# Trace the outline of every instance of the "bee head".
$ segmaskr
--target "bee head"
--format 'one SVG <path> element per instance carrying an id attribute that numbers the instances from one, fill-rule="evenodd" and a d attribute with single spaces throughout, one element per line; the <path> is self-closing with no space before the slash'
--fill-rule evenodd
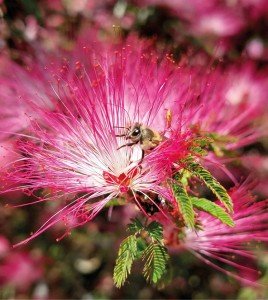
<path id="1" fill-rule="evenodd" d="M 141 124 L 137 123 L 135 123 L 129 130 L 128 135 L 127 133 L 127 138 L 131 139 L 133 142 L 138 141 L 140 140 L 141 136 Z"/>

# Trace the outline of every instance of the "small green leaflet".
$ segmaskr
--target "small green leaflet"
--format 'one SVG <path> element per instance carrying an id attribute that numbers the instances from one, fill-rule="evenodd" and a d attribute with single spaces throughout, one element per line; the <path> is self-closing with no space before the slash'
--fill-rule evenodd
<path id="1" fill-rule="evenodd" d="M 213 202 L 207 199 L 203 198 L 191 197 L 192 202 L 194 207 L 198 209 L 206 212 L 218 219 L 225 224 L 231 227 L 235 226 L 234 225 L 234 223 L 232 219 L 228 213 L 221 207 Z"/>
<path id="2" fill-rule="evenodd" d="M 162 277 L 165 274 L 167 262 L 169 258 L 166 248 L 162 245 L 158 243 L 151 243 L 145 250 L 143 254 L 143 260 L 146 260 L 143 271 L 143 273 L 147 281 L 156 284 Z"/>
<path id="3" fill-rule="evenodd" d="M 147 226 L 146 230 L 147 230 L 150 237 L 155 240 L 159 242 L 160 243 L 162 243 L 163 237 L 163 229 L 162 225 L 155 221 L 153 221 Z"/>
<path id="4" fill-rule="evenodd" d="M 233 205 L 232 201 L 225 188 L 211 175 L 209 171 L 206 170 L 203 166 L 198 163 L 191 160 L 187 165 L 187 169 L 194 175 L 200 178 L 207 186 L 216 196 L 219 199 L 229 212 L 233 212 Z"/>
<path id="5" fill-rule="evenodd" d="M 142 232 L 140 231 L 145 229 L 144 228 L 144 227 L 140 220 L 137 218 L 133 218 L 135 219 L 131 219 L 131 223 L 129 224 L 128 225 L 128 229 L 127 229 L 130 233 L 134 234 Z"/>
<path id="6" fill-rule="evenodd" d="M 187 226 L 191 227 L 189 228 L 194 228 L 195 222 L 195 215 L 191 199 L 188 194 L 185 188 L 179 184 L 175 183 L 172 183 L 172 188 L 176 199 L 179 205 L 182 215 Z"/>
<path id="7" fill-rule="evenodd" d="M 137 251 L 137 239 L 135 235 L 132 235 L 123 240 L 123 241 L 120 246 L 116 263 L 114 270 L 113 278 L 115 283 L 116 287 L 120 288 L 124 283 L 131 271 L 131 268 L 134 261 L 136 257 Z"/>
<path id="8" fill-rule="evenodd" d="M 144 251 L 146 249 L 147 245 L 146 241 L 141 237 L 138 237 L 137 240 L 137 252 L 136 259 L 141 259 Z"/>
<path id="9" fill-rule="evenodd" d="M 188 185 L 188 181 L 192 176 L 192 174 L 187 170 L 184 169 L 182 170 L 177 174 L 175 175 L 175 179 L 180 181 L 184 187 L 187 187 Z"/>
<path id="10" fill-rule="evenodd" d="M 133 234 L 123 240 L 119 248 L 118 256 L 116 262 L 113 279 L 116 286 L 119 288 L 124 284 L 129 274 L 130 274 L 132 265 L 135 260 L 141 259 L 145 261 L 145 264 L 143 269 L 143 273 L 147 281 L 151 282 L 155 284 L 160 280 L 167 269 L 167 263 L 169 256 L 166 249 L 163 244 L 163 229 L 162 225 L 155 221 L 151 222 L 148 226 L 144 226 L 137 218 L 132 220 L 132 223 L 128 225 L 128 231 Z"/>

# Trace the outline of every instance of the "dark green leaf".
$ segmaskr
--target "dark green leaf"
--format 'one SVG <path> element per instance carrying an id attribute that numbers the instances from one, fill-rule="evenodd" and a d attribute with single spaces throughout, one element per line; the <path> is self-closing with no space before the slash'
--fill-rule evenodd
<path id="1" fill-rule="evenodd" d="M 149 235 L 152 239 L 156 240 L 161 243 L 163 238 L 163 229 L 162 225 L 155 221 L 153 221 L 148 225 L 146 229 Z"/>
<path id="2" fill-rule="evenodd" d="M 128 231 L 133 234 L 139 233 L 140 231 L 145 229 L 143 225 L 139 219 L 137 218 L 133 219 L 131 219 L 132 223 L 128 224 Z"/>
<path id="3" fill-rule="evenodd" d="M 141 237 L 138 237 L 137 240 L 137 255 L 136 259 L 140 259 L 142 256 L 144 250 L 146 249 L 147 245 L 146 241 Z"/>

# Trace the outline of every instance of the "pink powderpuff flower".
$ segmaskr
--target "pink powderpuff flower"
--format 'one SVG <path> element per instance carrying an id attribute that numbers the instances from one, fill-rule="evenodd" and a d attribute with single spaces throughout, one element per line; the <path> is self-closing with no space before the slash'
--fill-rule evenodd
<path id="1" fill-rule="evenodd" d="M 249 153 L 249 154 L 242 156 L 241 159 L 242 162 L 245 167 L 250 172 L 257 178 L 258 178 L 258 183 L 255 189 L 258 194 L 263 196 L 264 198 L 268 197 L 268 158 L 266 154 L 266 156 L 258 153 Z"/>
<path id="2" fill-rule="evenodd" d="M 15 288 L 19 291 L 24 292 L 28 290 L 31 286 L 41 278 L 42 278 L 43 272 L 42 257 L 35 257 L 31 254 L 27 252 L 10 252 L 0 264 L 0 286 L 7 285 L 11 286 Z"/>
<path id="3" fill-rule="evenodd" d="M 255 173 L 260 181 L 258 190 L 264 195 L 266 195 L 265 179 L 263 174 L 251 165 L 245 154 L 241 155 L 241 149 L 256 142 L 260 142 L 267 137 L 268 129 L 268 125 L 266 121 L 268 116 L 267 103 L 268 88 L 267 81 L 267 69 L 260 71 L 250 62 L 243 62 L 233 66 L 229 66 L 224 69 L 219 68 L 210 73 L 210 80 L 201 81 L 206 99 L 206 105 L 200 107 L 198 111 L 191 120 L 196 126 L 197 133 L 206 134 L 217 133 L 219 140 L 219 151 L 210 154 L 204 159 L 208 162 L 214 162 L 209 166 L 211 171 L 218 176 L 225 176 L 222 180 L 226 182 L 226 171 L 220 175 L 215 168 L 215 162 L 225 165 L 237 159 L 245 166 L 241 169 L 242 166 L 235 168 L 232 166 L 228 173 L 233 182 L 236 183 L 235 178 L 243 178 L 256 169 Z M 229 150 L 237 154 L 232 158 L 224 155 L 222 151 Z M 245 174 L 246 168 L 249 171 Z M 259 170 L 263 168 L 259 166 Z M 192 107 L 196 109 L 194 105 Z"/>
<path id="4" fill-rule="evenodd" d="M 185 1 L 181 0 L 174 1 L 170 0 L 158 1 L 160 0 L 136 0 L 135 2 L 142 7 L 151 6 L 155 6 L 161 9 L 165 8 L 171 14 L 178 19 L 181 24 L 173 29 L 174 40 L 177 36 L 180 43 L 181 41 L 181 36 L 185 36 L 185 32 L 199 39 L 206 49 L 216 57 L 220 57 L 237 48 L 237 46 L 241 47 L 241 41 L 245 40 L 245 33 L 252 32 L 251 28 L 256 28 L 252 36 L 253 40 L 246 47 L 251 58 L 256 59 L 267 59 L 267 51 L 263 50 L 264 45 L 257 39 L 255 35 L 263 34 L 258 28 L 262 28 L 266 26 L 266 22 L 268 14 L 268 5 L 266 0 L 246 0 L 230 1 L 210 0 L 206 1 L 194 0 Z"/>
<path id="5" fill-rule="evenodd" d="M 235 10 L 231 5 L 227 5 L 219 1 L 212 0 L 204 2 L 199 0 L 181 1 L 172 1 L 168 0 L 164 1 L 152 0 L 147 0 L 145 1 L 136 1 L 142 5 L 146 4 L 162 6 L 168 8 L 171 12 L 179 17 L 185 24 L 188 31 L 195 36 L 213 36 L 222 38 L 232 36 L 241 32 L 245 25 L 244 17 L 239 7 L 235 7 Z"/>
<path id="6" fill-rule="evenodd" d="M 20 55 L 21 60 L 20 64 L 14 62 L 4 54 L 0 56 L 0 104 L 2 108 L 0 115 L 0 141 L 10 138 L 13 135 L 18 133 L 25 134 L 33 119 L 37 119 L 38 116 L 33 109 L 31 102 L 39 106 L 52 111 L 56 109 L 60 102 L 55 97 L 55 91 L 58 87 L 59 82 L 55 79 L 56 73 L 63 81 L 74 76 L 79 76 L 79 65 L 75 64 L 76 50 L 72 51 L 66 51 L 62 49 L 55 51 L 48 51 L 39 46 L 35 45 L 34 48 L 36 58 L 32 58 L 23 52 Z M 97 33 L 95 29 L 86 32 L 88 38 L 92 39 Z M 42 121 L 37 120 L 40 126 Z M 83 39 L 82 33 L 79 39 Z M 93 45 L 98 47 L 97 43 Z"/>
<path id="7" fill-rule="evenodd" d="M 228 103 L 226 109 L 225 88 L 216 83 L 220 73 L 206 74 L 200 70 L 176 65 L 170 56 L 164 56 L 161 60 L 149 42 L 130 38 L 126 43 L 115 45 L 104 44 L 92 50 L 94 44 L 74 51 L 78 58 L 75 64 L 68 64 L 60 69 L 76 69 L 70 72 L 71 76 L 67 76 L 52 65 L 55 82 L 53 86 L 53 103 L 58 103 L 53 111 L 38 104 L 35 98 L 31 99 L 22 97 L 22 101 L 30 107 L 34 113 L 34 118 L 29 117 L 31 126 L 28 130 L 28 137 L 18 142 L 18 148 L 23 154 L 23 158 L 19 160 L 19 166 L 8 171 L 2 181 L 13 180 L 16 189 L 20 189 L 34 193 L 42 189 L 47 193 L 47 197 L 40 197 L 34 203 L 45 201 L 54 201 L 64 194 L 67 204 L 51 217 L 40 229 L 24 242 L 28 241 L 58 222 L 65 221 L 67 229 L 79 226 L 91 220 L 110 200 L 119 196 L 137 204 L 141 211 L 147 214 L 141 203 L 141 199 L 146 198 L 161 211 L 165 213 L 158 203 L 161 196 L 176 210 L 177 204 L 167 180 L 183 166 L 179 163 L 190 154 L 196 126 L 203 125 L 202 130 L 235 135 L 240 143 L 243 138 L 243 128 L 255 119 L 248 114 L 242 126 L 236 121 L 237 127 L 233 126 L 234 121 L 241 118 L 237 109 L 226 115 L 221 111 L 228 112 Z M 154 143 L 137 138 L 142 130 L 155 137 Z M 38 97 L 38 90 L 31 95 Z M 228 122 L 233 123 L 228 130 Z M 6 191 L 13 190 L 7 187 Z"/>
<path id="8" fill-rule="evenodd" d="M 267 84 L 267 70 L 259 73 L 251 63 L 244 63 L 244 64 L 228 67 L 224 70 L 219 67 L 206 76 L 200 76 L 200 73 L 196 73 L 196 77 L 202 78 L 199 83 L 203 96 L 206 100 L 206 104 L 197 103 L 191 105 L 191 110 L 198 110 L 192 117 L 191 122 L 199 127 L 200 131 L 211 133 L 216 133 L 224 137 L 229 136 L 230 140 L 226 145 L 226 149 L 239 149 L 256 141 L 262 136 L 267 136 L 267 124 L 263 121 L 267 116 L 267 95 L 268 91 Z"/>
<path id="9" fill-rule="evenodd" d="M 174 1 L 170 0 L 135 0 L 141 6 L 145 6 L 147 5 L 163 7 L 170 10 L 171 13 L 175 15 L 190 29 L 192 34 L 197 36 L 208 35 L 214 35 L 221 38 L 240 34 L 244 29 L 253 25 L 263 24 L 268 16 L 268 5 L 266 0 L 245 0 L 231 1 L 210 0 L 206 1 L 194 0 L 185 1 L 181 0 Z"/>
<path id="10" fill-rule="evenodd" d="M 45 107 L 52 110 L 54 109 L 53 96 L 53 88 L 44 68 L 45 60 L 41 52 L 39 64 L 33 65 L 26 55 L 22 55 L 25 61 L 21 66 L 12 61 L 4 54 L 0 56 L 0 104 L 2 108 L 0 115 L 0 173 L 1 177 L 13 167 L 13 162 L 21 160 L 21 154 L 17 150 L 15 136 L 25 136 L 31 123 L 31 119 L 37 117 L 28 101 L 33 100 L 41 107 Z M 17 199 L 21 197 L 21 191 L 17 191 L 5 195 L 6 199 L 16 198 Z M 7 190 L 12 181 L 5 180 L 5 185 L 1 185 L 0 191 Z M 60 62 L 55 59 L 55 65 Z M 50 55 L 47 53 L 46 60 Z M 25 65 L 26 60 L 29 63 Z M 54 61 L 50 62 L 54 65 Z"/>
<path id="11" fill-rule="evenodd" d="M 186 131 L 182 133 L 179 123 L 180 115 L 174 113 L 174 127 L 171 131 L 167 111 L 174 106 L 174 112 L 178 111 L 176 101 L 184 101 L 188 86 L 182 87 L 174 99 L 175 93 L 171 87 L 176 80 L 176 67 L 168 58 L 158 66 L 158 58 L 147 43 L 141 43 L 137 51 L 130 45 L 98 57 L 96 53 L 92 53 L 86 70 L 81 66 L 80 76 L 67 81 L 59 75 L 56 79 L 60 88 L 54 92 L 62 106 L 55 111 L 47 110 L 26 99 L 26 103 L 32 106 L 35 116 L 32 120 L 32 133 L 29 138 L 18 143 L 18 147 L 24 154 L 24 158 L 20 160 L 21 166 L 10 171 L 6 178 L 12 179 L 20 189 L 36 191 L 45 188 L 49 194 L 48 199 L 52 200 L 61 193 L 80 197 L 71 200 L 39 229 L 30 239 L 62 220 L 66 220 L 66 226 L 75 227 L 81 225 L 90 220 L 113 198 L 123 195 L 134 200 L 141 210 L 146 213 L 138 200 L 137 192 L 143 195 L 150 193 L 162 196 L 170 201 L 174 200 L 171 191 L 163 184 L 173 173 L 174 163 L 185 157 L 190 153 L 189 149 L 191 133 Z M 140 126 L 147 126 L 155 131 L 157 139 L 152 151 L 143 157 L 140 145 L 128 146 L 125 134 L 135 123 L 140 131 Z M 160 132 L 165 132 L 169 139 L 160 137 Z M 136 63 L 134 75 L 132 69 Z M 41 127 L 39 121 L 43 122 Z"/>
<path id="12" fill-rule="evenodd" d="M 256 21 L 267 18 L 268 14 L 268 4 L 266 0 L 256 0 L 258 1 L 252 0 L 239 0 L 237 3 L 237 5 L 241 6 L 246 13 L 247 11 L 247 17 L 251 19 L 249 20 Z"/>
<path id="13" fill-rule="evenodd" d="M 190 30 L 193 34 L 198 36 L 200 35 L 205 36 L 210 35 L 218 37 L 223 37 L 221 38 L 232 36 L 236 34 L 240 33 L 244 26 L 244 22 L 242 16 L 235 11 L 229 9 L 223 8 L 217 8 L 210 11 L 203 12 L 195 17 L 197 18 L 192 20 L 192 25 L 190 26 Z"/>
<path id="14" fill-rule="evenodd" d="M 152 219 L 158 221 L 163 225 L 165 245 L 168 247 L 170 252 L 176 254 L 184 251 L 188 251 L 202 261 L 216 269 L 246 285 L 258 285 L 257 281 L 261 275 L 256 260 L 258 252 L 263 252 L 268 240 L 268 199 L 258 201 L 249 191 L 254 189 L 256 182 L 249 178 L 241 184 L 230 189 L 228 192 L 234 203 L 234 211 L 233 218 L 235 225 L 234 227 L 229 227 L 211 215 L 204 212 L 196 212 L 196 217 L 200 226 L 194 231 L 186 227 L 178 229 L 174 223 L 164 217 L 159 213 L 153 214 Z"/>
<path id="15" fill-rule="evenodd" d="M 11 140 L 8 140 L 0 142 L 0 177 L 5 176 L 5 173 L 12 169 L 14 161 L 18 161 L 21 156 L 16 150 L 16 142 Z M 21 198 L 23 194 L 22 191 L 17 190 L 19 191 L 15 191 L 8 193 L 5 194 L 5 199 L 8 200 L 12 200 L 16 199 L 17 200 Z M 12 186 L 13 181 L 12 180 L 10 181 L 6 180 L 5 182 L 5 186 L 0 186 L 0 192 L 7 189 Z"/>
<path id="16" fill-rule="evenodd" d="M 252 38 L 247 44 L 245 48 L 246 52 L 251 59 L 262 59 L 267 60 L 268 55 L 268 50 L 266 49 L 265 48 L 264 41 L 260 38 Z"/>
<path id="17" fill-rule="evenodd" d="M 33 69 L 30 65 L 27 67 L 23 67 L 13 62 L 3 55 L 0 58 L 0 104 L 2 108 L 0 116 L 0 140 L 5 140 L 13 134 L 19 133 L 27 129 L 30 123 L 30 118 L 34 117 L 35 113 L 26 100 L 34 99 L 41 106 L 53 108 L 53 105 L 51 101 L 52 97 L 51 98 L 52 92 L 51 87 L 48 82 L 45 84 L 46 80 L 46 76 L 42 69 L 42 64 L 36 65 Z"/>
<path id="18" fill-rule="evenodd" d="M 234 202 L 234 213 L 233 218 L 235 223 L 235 227 L 229 227 L 222 223 L 217 219 L 203 212 L 200 213 L 198 217 L 203 229 L 196 232 L 187 230 L 183 234 L 184 236 L 180 242 L 179 248 L 188 250 L 193 253 L 196 257 L 200 259 L 209 265 L 237 279 L 244 284 L 254 285 L 261 273 L 257 270 L 256 255 L 254 252 L 258 251 L 261 243 L 267 243 L 268 239 L 268 200 L 258 201 L 248 193 L 248 190 L 253 188 L 252 184 L 247 181 L 238 188 L 234 188 L 229 192 Z"/>

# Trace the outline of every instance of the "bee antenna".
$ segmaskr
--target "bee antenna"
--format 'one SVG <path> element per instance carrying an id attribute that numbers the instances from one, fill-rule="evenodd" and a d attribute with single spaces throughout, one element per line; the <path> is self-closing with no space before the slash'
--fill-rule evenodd
<path id="1" fill-rule="evenodd" d="M 125 144 L 121 146 L 116 149 L 117 150 L 121 149 L 122 148 L 127 146 L 127 144 Z"/>
<path id="2" fill-rule="evenodd" d="M 138 143 L 136 142 L 129 142 L 131 143 L 127 143 L 123 145 L 122 145 L 116 149 L 118 150 L 124 147 L 128 146 L 132 146 Z"/>

